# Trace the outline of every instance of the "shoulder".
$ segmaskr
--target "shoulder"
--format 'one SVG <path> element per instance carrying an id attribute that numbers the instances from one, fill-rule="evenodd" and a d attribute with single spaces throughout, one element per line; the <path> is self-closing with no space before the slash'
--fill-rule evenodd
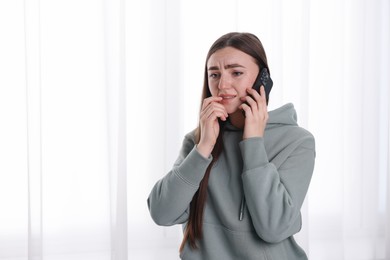
<path id="1" fill-rule="evenodd" d="M 307 148 L 314 148 L 315 139 L 312 133 L 298 124 L 297 113 L 292 103 L 288 103 L 280 107 L 269 112 L 269 119 L 267 123 L 266 132 L 266 137 L 270 143 L 284 144 L 284 146 L 291 144 L 302 144 L 303 146 L 307 146 Z"/>
<path id="2" fill-rule="evenodd" d="M 186 142 L 190 143 L 195 144 L 196 135 L 197 129 L 195 129 L 189 132 L 184 136 L 184 141 L 182 142 Z"/>
<path id="3" fill-rule="evenodd" d="M 181 152 L 183 155 L 187 155 L 194 147 L 196 143 L 196 129 L 193 130 L 185 135 L 182 143 L 182 147 Z"/>
<path id="4" fill-rule="evenodd" d="M 311 132 L 304 128 L 299 126 L 296 126 L 295 128 L 296 136 L 296 140 L 299 141 L 301 147 L 315 150 L 315 140 L 314 136 Z"/>
<path id="5" fill-rule="evenodd" d="M 266 130 L 265 137 L 266 144 L 268 148 L 274 147 L 274 149 L 278 149 L 282 150 L 288 147 L 295 149 L 299 147 L 300 148 L 315 150 L 315 140 L 314 136 L 311 132 L 304 128 L 297 125 L 279 125 L 279 126 L 272 128 Z"/>
<path id="6" fill-rule="evenodd" d="M 297 142 L 300 143 L 300 146 L 308 146 L 305 148 L 309 148 L 314 149 L 315 147 L 315 140 L 314 136 L 311 132 L 306 129 L 302 127 L 297 125 L 298 126 L 286 126 L 284 130 L 284 138 L 293 142 Z"/>

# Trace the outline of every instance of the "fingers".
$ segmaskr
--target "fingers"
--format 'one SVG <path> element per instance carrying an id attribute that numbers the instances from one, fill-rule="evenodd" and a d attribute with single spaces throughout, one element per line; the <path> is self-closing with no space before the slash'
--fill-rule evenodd
<path id="1" fill-rule="evenodd" d="M 214 102 L 218 102 L 222 101 L 222 97 L 216 97 L 210 96 L 212 97 L 209 97 L 203 100 L 202 106 L 202 110 L 204 110 L 209 104 L 210 106 L 210 103 Z"/>
<path id="2" fill-rule="evenodd" d="M 242 100 L 246 102 L 242 104 L 241 107 L 245 112 L 245 124 L 243 136 L 244 139 L 252 137 L 264 137 L 265 128 L 268 120 L 268 113 L 265 95 L 265 91 L 263 86 L 260 87 L 260 93 L 253 89 L 247 89 L 248 96 L 242 98 Z"/>
<path id="3" fill-rule="evenodd" d="M 240 99 L 244 102 L 239 108 L 245 112 L 245 116 L 246 120 L 245 119 L 246 128 L 250 125 L 258 125 L 260 129 L 264 128 L 268 119 L 268 110 L 266 100 L 264 87 L 262 85 L 259 93 L 253 89 L 247 89 L 248 96 L 243 97 Z"/>
<path id="4" fill-rule="evenodd" d="M 220 97 L 209 97 L 204 100 L 202 104 L 202 108 L 200 114 L 201 139 L 200 140 L 198 146 L 199 151 L 204 155 L 210 154 L 214 146 L 218 137 L 220 129 L 218 119 L 219 118 L 224 121 L 226 121 L 228 116 L 227 112 L 224 106 L 219 102 L 223 99 Z"/>
<path id="5" fill-rule="evenodd" d="M 265 91 L 263 86 L 261 86 L 259 94 L 255 89 L 251 88 L 247 89 L 248 96 L 242 97 L 241 100 L 247 103 L 243 103 L 240 108 L 244 110 L 246 113 L 249 112 L 255 113 L 260 112 L 266 112 L 267 110 L 266 98 Z"/>
<path id="6" fill-rule="evenodd" d="M 222 98 L 220 97 L 209 97 L 211 98 L 207 98 L 203 101 L 201 113 L 200 115 L 201 119 L 209 119 L 214 120 L 218 118 L 221 118 L 221 120 L 226 121 L 228 115 L 226 111 L 224 106 L 218 102 L 222 100 Z"/>
<path id="7" fill-rule="evenodd" d="M 210 107 L 205 108 L 207 109 L 202 113 L 201 112 L 201 117 L 203 116 L 207 121 L 207 119 L 214 120 L 218 118 L 219 118 L 225 122 L 228 116 L 224 109 L 219 108 L 212 105 L 208 106 Z"/>
<path id="8" fill-rule="evenodd" d="M 263 112 L 266 116 L 266 119 L 268 119 L 268 113 L 267 102 L 267 98 L 265 93 L 265 89 L 264 86 L 261 86 L 260 91 L 261 99 L 263 100 L 261 100 L 264 105 L 263 106 Z"/>
<path id="9" fill-rule="evenodd" d="M 260 89 L 260 93 L 258 92 L 254 89 L 253 88 L 247 89 L 247 93 L 254 99 L 259 106 L 259 107 L 263 104 L 267 105 L 266 104 L 266 96 L 264 86 L 261 86 Z"/>

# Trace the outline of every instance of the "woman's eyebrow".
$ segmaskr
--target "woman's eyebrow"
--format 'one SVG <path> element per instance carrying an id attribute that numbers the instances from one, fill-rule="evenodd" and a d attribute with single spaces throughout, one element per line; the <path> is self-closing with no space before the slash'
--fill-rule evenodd
<path id="1" fill-rule="evenodd" d="M 242 65 L 238 64 L 234 63 L 236 64 L 229 64 L 223 67 L 226 69 L 241 67 L 242 68 L 246 68 Z M 212 66 L 208 68 L 209 72 L 211 70 L 219 70 L 219 67 L 217 66 Z"/>

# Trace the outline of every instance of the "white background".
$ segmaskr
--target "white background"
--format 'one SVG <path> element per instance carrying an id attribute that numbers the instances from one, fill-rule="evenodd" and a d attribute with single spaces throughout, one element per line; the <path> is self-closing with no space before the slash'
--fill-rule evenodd
<path id="1" fill-rule="evenodd" d="M 91 259 L 177 259 L 181 235 L 180 227 L 158 227 L 152 222 L 145 202 L 154 183 L 169 171 L 178 153 L 184 135 L 197 126 L 205 58 L 209 47 L 219 36 L 231 31 L 247 31 L 258 35 L 265 47 L 274 84 L 269 110 L 293 101 L 298 113 L 299 124 L 313 133 L 316 139 L 317 155 L 315 170 L 307 198 L 302 209 L 304 226 L 297 239 L 311 259 L 357 260 L 390 259 L 390 186 L 389 170 L 390 4 L 388 0 L 296 0 L 292 1 L 216 0 L 183 1 L 175 0 L 99 0 L 6 0 L 0 2 L 0 259 L 86 260 Z"/>

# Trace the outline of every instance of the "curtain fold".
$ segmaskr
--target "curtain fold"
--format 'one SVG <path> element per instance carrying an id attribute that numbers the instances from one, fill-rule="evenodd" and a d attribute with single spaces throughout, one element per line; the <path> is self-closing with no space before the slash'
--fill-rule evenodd
<path id="1" fill-rule="evenodd" d="M 311 259 L 364 260 L 390 260 L 390 48 L 390 2 L 386 0 L 267 1 L 249 0 L 201 0 L 196 2 L 173 0 L 160 1 L 154 0 L 77 0 L 63 1 L 41 0 L 0 1 L 0 260 L 77 260 L 178 259 L 178 247 L 182 238 L 181 227 L 158 227 L 150 219 L 146 201 L 150 189 L 173 165 L 185 134 L 197 126 L 205 58 L 208 48 L 217 37 L 229 31 L 249 31 L 259 36 L 266 50 L 274 83 L 269 110 L 291 101 L 297 109 L 299 124 L 311 131 L 316 138 L 317 154 L 315 170 L 307 198 L 302 209 L 303 229 L 296 237 Z"/>
<path id="2" fill-rule="evenodd" d="M 126 104 L 125 47 L 125 9 L 123 0 L 104 1 L 105 55 L 105 66 L 107 102 L 107 112 L 108 118 L 107 122 L 108 134 L 108 149 L 110 194 L 111 224 L 111 259 L 116 260 L 128 259 L 128 255 L 127 244 L 128 244 L 127 233 L 128 228 L 127 221 L 127 157 L 126 153 L 127 149 L 126 144 L 127 137 Z"/>
<path id="3" fill-rule="evenodd" d="M 41 52 L 40 37 L 40 0 L 24 2 L 25 52 L 26 88 L 26 103 L 27 125 L 26 129 L 27 137 L 27 163 L 28 197 L 28 258 L 34 260 L 38 260 L 42 259 L 42 170 L 42 153 L 41 110 L 41 63 L 40 56 Z"/>

